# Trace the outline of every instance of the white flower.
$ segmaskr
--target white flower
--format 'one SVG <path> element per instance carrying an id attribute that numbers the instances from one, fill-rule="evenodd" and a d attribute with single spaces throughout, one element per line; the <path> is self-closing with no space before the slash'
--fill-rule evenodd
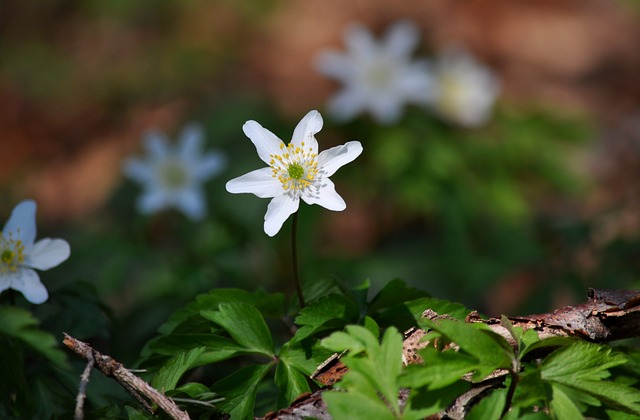
<path id="1" fill-rule="evenodd" d="M 148 153 L 145 159 L 129 158 L 124 165 L 124 173 L 142 185 L 144 192 L 139 198 L 137 205 L 139 211 L 143 214 L 152 214 L 167 208 L 175 208 L 181 211 L 192 220 L 200 220 L 206 215 L 206 204 L 204 194 L 201 187 L 202 182 L 222 171 L 226 165 L 226 160 L 220 152 L 210 152 L 202 155 L 202 149 L 203 132 L 200 126 L 192 124 L 184 128 L 180 135 L 178 144 L 174 147 L 170 146 L 167 138 L 161 133 L 157 131 L 148 132 L 144 138 L 144 146 Z"/>
<path id="2" fill-rule="evenodd" d="M 48 292 L 33 269 L 47 270 L 58 265 L 67 259 L 70 254 L 70 246 L 64 239 L 54 239 L 46 238 L 35 242 L 36 232 L 36 203 L 32 200 L 24 200 L 15 207 L 0 236 L 0 292 L 9 289 L 13 289 L 22 293 L 27 300 L 35 304 L 44 303 L 48 298 Z"/>
<path id="3" fill-rule="evenodd" d="M 247 121 L 243 126 L 244 133 L 254 144 L 260 158 L 270 166 L 250 172 L 226 183 L 226 190 L 231 193 L 251 193 L 261 198 L 273 198 L 269 204 L 264 220 L 264 229 L 268 236 L 274 236 L 281 228 L 286 219 L 298 210 L 300 198 L 309 205 L 317 204 L 330 210 L 341 211 L 346 208 L 345 202 L 335 190 L 335 186 L 329 178 L 342 166 L 352 161 L 361 154 L 363 149 L 360 142 L 354 141 L 324 151 L 318 154 L 318 143 L 314 135 L 321 130 L 323 123 L 322 117 L 318 111 L 312 110 L 296 126 L 290 143 L 286 145 L 277 136 L 254 121 Z"/>
<path id="4" fill-rule="evenodd" d="M 404 103 L 429 104 L 433 91 L 433 81 L 429 72 L 428 63 L 424 60 L 411 62 L 411 54 L 419 42 L 419 31 L 415 25 L 407 21 L 401 21 L 390 27 L 382 41 L 377 42 L 366 28 L 357 24 L 348 28 L 345 37 L 347 52 L 343 53 L 328 51 L 320 54 L 316 63 L 318 71 L 327 76 L 338 80 L 344 85 L 342 90 L 329 101 L 328 109 L 336 119 L 347 120 L 363 112 L 369 111 L 379 123 L 391 123 L 399 120 Z"/>
<path id="5" fill-rule="evenodd" d="M 436 113 L 444 119 L 463 126 L 472 127 L 478 126 L 484 123 L 490 118 L 491 110 L 499 91 L 499 84 L 495 75 L 486 67 L 477 62 L 470 54 L 459 48 L 451 48 L 444 51 L 437 60 L 434 67 L 434 75 L 437 82 L 437 93 L 431 105 Z"/>

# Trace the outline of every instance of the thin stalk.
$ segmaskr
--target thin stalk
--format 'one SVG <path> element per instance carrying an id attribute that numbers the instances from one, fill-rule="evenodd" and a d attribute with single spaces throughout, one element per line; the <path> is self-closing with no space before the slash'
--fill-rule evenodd
<path id="1" fill-rule="evenodd" d="M 298 259 L 297 246 L 297 236 L 298 214 L 298 210 L 293 214 L 292 229 L 292 256 L 293 276 L 297 294 L 300 305 L 300 309 L 306 307 L 303 295 L 299 271 Z"/>

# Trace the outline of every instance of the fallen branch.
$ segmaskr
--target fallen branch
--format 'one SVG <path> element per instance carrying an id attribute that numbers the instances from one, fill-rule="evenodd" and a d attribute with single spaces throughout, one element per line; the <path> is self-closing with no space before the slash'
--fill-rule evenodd
<path id="1" fill-rule="evenodd" d="M 94 360 L 96 366 L 103 374 L 114 379 L 135 397 L 150 413 L 154 414 L 154 410 L 151 404 L 155 404 L 163 410 L 173 419 L 178 420 L 188 420 L 189 416 L 186 412 L 182 411 L 173 401 L 152 387 L 143 380 L 132 373 L 121 364 L 109 356 L 103 355 L 94 349 L 89 345 L 70 336 L 64 332 L 64 339 L 63 343 L 77 354 L 87 360 Z M 84 380 L 85 373 L 81 382 L 81 387 L 88 382 L 88 374 L 86 375 L 87 379 L 85 382 Z M 76 406 L 76 417 L 78 414 Z M 85 368 L 85 372 L 89 369 Z"/>
<path id="2" fill-rule="evenodd" d="M 640 291 L 588 289 L 588 301 L 576 306 L 570 306 L 547 313 L 523 316 L 507 317 L 514 327 L 520 327 L 524 330 L 534 329 L 541 339 L 560 336 L 580 338 L 592 342 L 603 343 L 633 337 L 640 337 Z M 326 387 L 309 395 L 301 396 L 289 407 L 267 415 L 265 419 L 303 419 L 305 413 L 313 413 L 314 417 L 325 419 L 331 419 L 322 398 L 322 393 L 342 378 L 347 371 L 347 367 L 340 361 L 340 356 L 336 354 L 320 365 L 311 378 Z M 445 410 L 428 418 L 433 419 L 449 418 L 454 419 L 463 419 L 473 405 L 486 393 L 501 386 L 507 371 L 498 371 L 481 382 L 473 384 L 470 390 L 458 397 L 454 403 Z M 423 362 L 417 352 L 428 344 L 422 341 L 425 331 L 418 328 L 412 328 L 406 332 L 403 347 L 403 360 L 405 364 L 418 363 Z M 511 335 L 505 327 L 501 325 L 501 318 L 482 319 L 475 310 L 466 317 L 466 323 L 481 322 L 487 324 L 493 331 L 506 339 L 512 346 L 516 345 Z M 429 318 L 448 317 L 426 309 L 422 316 Z"/>

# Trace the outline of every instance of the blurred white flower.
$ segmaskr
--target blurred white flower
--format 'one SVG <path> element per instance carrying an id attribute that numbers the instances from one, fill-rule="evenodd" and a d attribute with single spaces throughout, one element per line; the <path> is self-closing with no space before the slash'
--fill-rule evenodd
<path id="1" fill-rule="evenodd" d="M 343 83 L 343 89 L 329 100 L 328 109 L 334 118 L 341 120 L 348 120 L 363 112 L 369 111 L 378 122 L 386 124 L 396 122 L 401 116 L 403 106 L 408 103 L 421 104 L 428 104 L 433 95 L 434 83 L 426 60 L 412 61 L 411 56 L 419 41 L 419 32 L 416 26 L 408 21 L 399 21 L 389 28 L 381 41 L 377 42 L 369 31 L 361 25 L 353 25 L 348 28 L 345 35 L 347 51 L 343 53 L 332 51 L 322 52 L 317 58 L 316 66 L 319 72 Z"/>
<path id="2" fill-rule="evenodd" d="M 251 193 L 261 198 L 271 198 L 264 220 L 264 229 L 268 236 L 276 235 L 288 217 L 298 210 L 300 198 L 309 205 L 317 204 L 330 210 L 341 211 L 347 207 L 342 197 L 335 191 L 335 186 L 329 178 L 342 166 L 352 161 L 361 154 L 363 148 L 359 141 L 351 141 L 324 151 L 318 154 L 318 143 L 314 135 L 321 130 L 323 123 L 322 117 L 318 111 L 312 110 L 296 126 L 290 143 L 286 145 L 277 136 L 254 121 L 247 121 L 243 126 L 243 131 L 255 146 L 259 157 L 270 166 L 253 171 L 227 182 L 226 189 L 231 193 Z"/>
<path id="3" fill-rule="evenodd" d="M 444 119 L 463 126 L 472 127 L 482 125 L 490 118 L 493 105 L 499 92 L 499 83 L 496 77 L 490 69 L 477 62 L 470 54 L 459 48 L 449 48 L 442 53 L 435 62 L 434 71 L 437 92 L 431 105 L 435 113 Z"/>
<path id="4" fill-rule="evenodd" d="M 185 127 L 182 131 L 177 145 L 171 146 L 164 134 L 158 131 L 151 131 L 145 134 L 144 141 L 144 146 L 148 154 L 144 159 L 130 158 L 124 162 L 124 173 L 131 178 L 141 184 L 143 191 L 137 202 L 138 211 L 143 214 L 152 214 L 167 208 L 174 208 L 181 211 L 189 218 L 194 221 L 200 220 L 206 215 L 206 203 L 201 184 L 206 180 L 220 173 L 226 165 L 226 159 L 221 152 L 210 152 L 202 154 L 203 131 L 199 125 L 192 124 Z"/>
<path id="5" fill-rule="evenodd" d="M 0 292 L 9 289 L 20 291 L 29 302 L 36 304 L 44 303 L 48 298 L 48 293 L 34 269 L 47 270 L 60 264 L 70 256 L 70 246 L 65 240 L 45 238 L 35 242 L 36 232 L 36 203 L 32 200 L 26 200 L 19 203 L 13 210 L 0 235 Z"/>

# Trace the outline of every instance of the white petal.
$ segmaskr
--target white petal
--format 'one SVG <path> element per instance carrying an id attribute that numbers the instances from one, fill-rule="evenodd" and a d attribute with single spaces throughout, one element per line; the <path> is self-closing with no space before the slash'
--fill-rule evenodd
<path id="1" fill-rule="evenodd" d="M 353 24 L 347 28 L 345 35 L 345 40 L 347 47 L 351 53 L 357 56 L 368 56 L 374 54 L 378 50 L 378 46 L 368 29 L 361 25 L 357 24 Z"/>
<path id="2" fill-rule="evenodd" d="M 26 264 L 29 267 L 41 270 L 47 270 L 58 265 L 69 258 L 70 254 L 70 247 L 67 241 L 60 239 L 55 239 L 45 238 L 38 241 L 32 246 L 28 252 Z"/>
<path id="3" fill-rule="evenodd" d="M 37 206 L 35 200 L 24 200 L 17 205 L 13 210 L 3 229 L 3 235 L 7 237 L 10 233 L 13 239 L 22 241 L 24 245 L 30 245 L 34 243 L 36 235 L 36 212 Z"/>
<path id="4" fill-rule="evenodd" d="M 398 92 L 389 92 L 388 96 L 380 96 L 370 103 L 370 111 L 375 120 L 382 124 L 389 124 L 397 122 L 400 118 L 402 114 L 403 104 L 398 96 L 393 94 Z"/>
<path id="5" fill-rule="evenodd" d="M 139 198 L 137 202 L 138 211 L 142 214 L 152 214 L 157 212 L 162 209 L 167 207 L 168 203 L 168 198 L 166 192 L 162 190 L 158 189 L 154 189 L 149 191 L 144 192 Z"/>
<path id="6" fill-rule="evenodd" d="M 318 165 L 321 171 L 323 171 L 323 176 L 328 177 L 332 175 L 341 167 L 357 158 L 363 152 L 363 147 L 359 141 L 350 141 L 343 145 L 334 147 L 321 152 L 318 157 Z"/>
<path id="7" fill-rule="evenodd" d="M 385 48 L 388 54 L 399 59 L 404 59 L 408 57 L 417 46 L 419 39 L 419 32 L 416 25 L 409 21 L 403 21 L 396 23 L 387 30 L 384 42 Z"/>
<path id="8" fill-rule="evenodd" d="M 327 106 L 329 111 L 334 118 L 339 121 L 346 121 L 351 119 L 362 112 L 366 106 L 364 96 L 359 92 L 353 89 L 345 89 L 331 98 Z"/>
<path id="9" fill-rule="evenodd" d="M 438 89 L 436 82 L 433 76 L 428 62 L 424 61 L 411 63 L 397 80 L 397 87 L 403 94 L 406 99 L 414 103 L 426 105 L 432 102 L 436 97 Z"/>
<path id="10" fill-rule="evenodd" d="M 227 166 L 227 158 L 222 152 L 209 152 L 192 168 L 194 177 L 197 180 L 201 181 L 209 178 L 221 172 Z"/>
<path id="11" fill-rule="evenodd" d="M 315 59 L 315 66 L 318 72 L 326 76 L 334 78 L 345 82 L 353 78 L 356 74 L 353 61 L 350 57 L 338 52 L 331 51 L 327 51 L 319 54 Z"/>
<path id="12" fill-rule="evenodd" d="M 245 123 L 242 128 L 244 133 L 252 142 L 255 146 L 259 157 L 268 165 L 271 159 L 270 156 L 280 154 L 282 150 L 280 146 L 284 143 L 275 134 L 264 128 L 258 123 L 256 121 L 250 120 Z"/>
<path id="13" fill-rule="evenodd" d="M 45 302 L 48 298 L 48 292 L 41 282 L 37 273 L 31 269 L 26 269 L 22 268 L 13 273 L 8 274 L 12 289 L 16 290 L 22 293 L 26 299 L 32 303 L 37 304 Z"/>
<path id="14" fill-rule="evenodd" d="M 143 136 L 143 141 L 145 149 L 148 151 L 152 159 L 161 159 L 166 157 L 169 153 L 169 142 L 166 136 L 161 132 L 157 130 L 147 131 Z"/>
<path id="15" fill-rule="evenodd" d="M 317 204 L 329 210 L 336 211 L 341 211 L 346 208 L 346 204 L 340 195 L 335 190 L 335 186 L 332 181 L 328 179 L 323 179 L 321 188 L 317 196 L 311 197 L 302 197 L 305 202 L 310 205 Z"/>
<path id="16" fill-rule="evenodd" d="M 298 210 L 299 204 L 299 198 L 292 198 L 288 195 L 279 195 L 272 199 L 268 206 L 264 221 L 264 229 L 266 234 L 271 237 L 278 233 L 284 223 L 289 216 Z"/>
<path id="17" fill-rule="evenodd" d="M 138 159 L 134 158 L 130 158 L 125 161 L 123 165 L 123 172 L 130 178 L 140 183 L 144 184 L 149 183 L 153 181 L 155 177 L 154 173 L 151 167 L 146 163 Z"/>
<path id="18" fill-rule="evenodd" d="M 250 193 L 262 198 L 271 198 L 283 194 L 284 190 L 281 182 L 272 176 L 271 168 L 268 167 L 255 170 L 239 177 L 233 179 L 227 182 L 226 187 L 227 191 L 231 193 Z"/>
<path id="19" fill-rule="evenodd" d="M 204 136 L 204 132 L 202 126 L 199 124 L 192 123 L 184 127 L 180 135 L 179 142 L 179 155 L 186 161 L 190 161 L 195 159 L 200 155 Z"/>
<path id="20" fill-rule="evenodd" d="M 193 189 L 187 189 L 180 192 L 175 198 L 175 206 L 184 213 L 187 217 L 193 221 L 198 221 L 203 219 L 206 214 L 206 206 L 205 199 L 201 191 Z"/>
<path id="21" fill-rule="evenodd" d="M 322 129 L 323 121 L 321 114 L 317 110 L 313 110 L 308 112 L 297 125 L 294 131 L 291 143 L 297 146 L 304 142 L 305 144 L 305 149 L 309 149 L 313 153 L 318 153 L 318 143 L 314 136 L 317 133 Z"/>

